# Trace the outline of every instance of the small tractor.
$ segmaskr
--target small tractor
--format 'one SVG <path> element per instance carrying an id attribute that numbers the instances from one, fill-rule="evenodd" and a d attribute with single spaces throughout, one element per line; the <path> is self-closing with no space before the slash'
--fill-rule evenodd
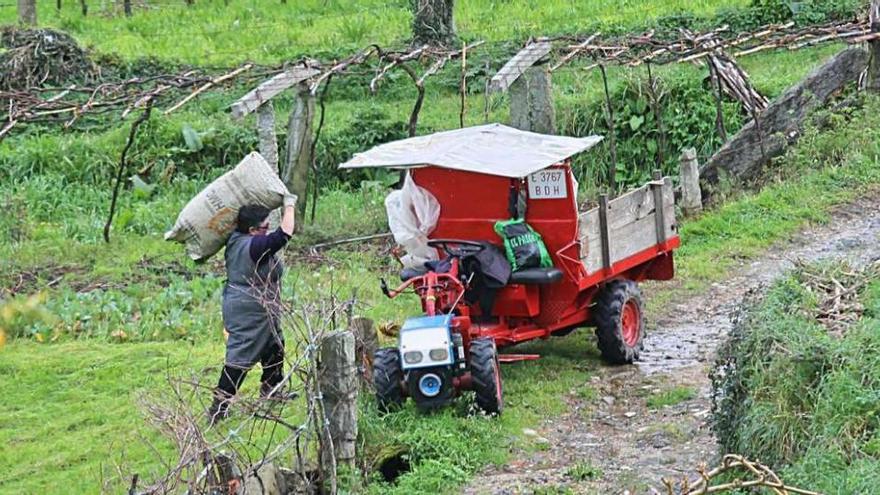
<path id="1" fill-rule="evenodd" d="M 537 359 L 535 354 L 499 354 L 498 349 L 537 339 L 565 335 L 580 327 L 594 327 L 602 357 L 610 364 L 628 364 L 638 359 L 645 333 L 644 302 L 638 283 L 644 280 L 670 280 L 674 274 L 672 251 L 681 244 L 676 227 L 672 181 L 655 174 L 654 181 L 611 200 L 600 195 L 598 207 L 579 213 L 576 183 L 569 158 L 601 142 L 598 136 L 579 138 L 543 135 L 491 124 L 412 138 L 381 145 L 342 164 L 340 168 L 381 167 L 406 169 L 410 179 L 439 203 L 439 217 L 427 241 L 439 259 L 420 266 L 405 267 L 400 274 L 402 285 L 391 290 L 382 280 L 382 291 L 390 298 L 413 291 L 421 300 L 421 315 L 406 320 L 400 329 L 398 346 L 378 350 L 373 359 L 373 378 L 379 408 L 386 411 L 399 406 L 410 396 L 420 410 L 433 410 L 447 405 L 462 391 L 473 390 L 477 406 L 487 414 L 500 414 L 504 406 L 500 363 Z M 479 261 L 485 250 L 499 249 L 504 244 L 496 229 L 497 222 L 521 217 L 542 239 L 553 265 L 508 270 L 509 277 L 500 284 L 488 284 Z"/>

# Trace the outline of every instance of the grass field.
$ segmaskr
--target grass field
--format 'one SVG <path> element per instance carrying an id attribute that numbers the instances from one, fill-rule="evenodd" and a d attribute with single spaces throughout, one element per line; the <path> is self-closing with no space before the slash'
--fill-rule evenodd
<path id="1" fill-rule="evenodd" d="M 3 449 L 0 461 L 7 467 L 0 476 L 0 493 L 31 493 L 65 487 L 82 494 L 96 490 L 102 479 L 116 488 L 125 484 L 115 466 L 140 472 L 145 479 L 161 467 L 160 458 L 171 450 L 144 421 L 137 399 L 146 393 L 159 393 L 167 387 L 165 376 L 217 366 L 222 353 L 217 292 L 220 286 L 218 267 L 181 264 L 179 248 L 155 240 L 165 211 L 160 209 L 149 227 L 140 224 L 152 216 L 134 217 L 131 230 L 123 229 L 110 247 L 98 242 L 94 232 L 79 240 L 65 238 L 64 224 L 90 215 L 71 208 L 54 218 L 22 222 L 38 230 L 17 244 L 4 243 L 3 257 L 17 260 L 3 286 L 14 284 L 16 275 L 60 262 L 73 273 L 45 291 L 45 302 L 28 305 L 25 298 L 14 298 L 3 312 L 3 324 L 14 337 L 0 352 L 0 370 L 11 379 L 0 382 L 0 393 L 6 405 L 0 412 L 0 442 L 15 449 Z M 850 120 L 841 119 L 835 129 L 810 133 L 780 165 L 782 181 L 756 194 L 748 194 L 681 226 L 684 244 L 677 258 L 679 282 L 667 288 L 650 287 L 651 311 L 662 310 L 663 302 L 701 289 L 773 242 L 791 234 L 806 223 L 824 221 L 829 209 L 880 183 L 880 111 L 880 103 L 872 100 Z M 499 421 L 463 416 L 454 408 L 437 416 L 421 417 L 411 408 L 383 420 L 367 412 L 361 425 L 369 445 L 397 444 L 408 447 L 414 468 L 393 487 L 371 484 L 371 491 L 409 493 L 415 486 L 449 491 L 485 462 L 502 462 L 513 445 L 523 445 L 522 428 L 536 428 L 541 417 L 563 409 L 563 397 L 569 393 L 589 395 L 589 371 L 600 365 L 592 339 L 579 331 L 563 339 L 530 345 L 525 351 L 544 354 L 538 362 L 505 367 L 509 412 Z M 411 313 L 411 300 L 390 305 L 382 299 L 375 281 L 391 267 L 377 248 L 361 250 L 335 250 L 321 266 L 293 257 L 286 287 L 291 297 L 317 297 L 325 291 L 331 275 L 342 294 L 356 287 L 368 313 L 379 320 L 399 319 Z M 348 193 L 338 195 L 321 215 L 332 215 L 347 204 L 361 204 Z M 180 193 L 155 202 L 183 201 L 190 190 L 182 187 Z M 43 273 L 33 287 L 37 289 L 55 278 L 55 273 Z M 159 454 L 148 449 L 143 438 L 158 444 Z M 677 399 L 658 397 L 658 406 Z M 100 280 L 99 289 L 82 286 Z M 377 196 L 370 208 L 380 209 Z M 112 334 L 122 327 L 125 337 Z M 252 379 L 247 391 L 255 393 Z M 155 327 L 167 329 L 155 335 Z"/>
<path id="2" fill-rule="evenodd" d="M 410 35 L 411 15 L 408 0 L 359 0 L 355 2 L 336 0 L 297 0 L 283 4 L 276 0 L 229 1 L 227 5 L 218 0 L 198 1 L 188 7 L 183 1 L 159 0 L 134 1 L 134 15 L 127 19 L 122 16 L 121 4 L 91 2 L 92 13 L 84 19 L 78 4 L 70 0 L 57 12 L 54 0 L 39 0 L 38 13 L 41 24 L 70 32 L 82 42 L 103 53 L 117 55 L 129 60 L 152 57 L 199 65 L 229 65 L 248 60 L 265 63 L 276 63 L 306 55 L 318 57 L 346 54 L 372 43 L 388 46 L 402 46 Z M 721 10 L 747 6 L 748 0 L 716 0 L 697 2 L 685 0 L 625 1 L 605 0 L 575 1 L 571 0 L 519 1 L 468 0 L 456 2 L 456 27 L 464 40 L 484 39 L 491 42 L 594 30 L 617 31 L 640 27 L 658 18 L 684 12 L 700 17 L 710 17 Z M 15 22 L 15 5 L 0 7 L 0 24 Z"/>

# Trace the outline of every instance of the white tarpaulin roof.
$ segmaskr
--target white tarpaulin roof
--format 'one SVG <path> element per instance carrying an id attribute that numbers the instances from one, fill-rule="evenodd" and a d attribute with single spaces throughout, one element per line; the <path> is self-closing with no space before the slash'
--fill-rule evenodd
<path id="1" fill-rule="evenodd" d="M 340 168 L 386 167 L 393 168 L 404 168 L 431 165 L 446 168 L 508 177 L 521 178 L 560 162 L 573 155 L 591 148 L 602 140 L 602 136 L 590 136 L 581 138 L 547 135 L 523 131 L 499 124 L 488 124 L 405 139 L 377 146 L 366 152 L 357 154 L 350 160 L 340 165 Z"/>

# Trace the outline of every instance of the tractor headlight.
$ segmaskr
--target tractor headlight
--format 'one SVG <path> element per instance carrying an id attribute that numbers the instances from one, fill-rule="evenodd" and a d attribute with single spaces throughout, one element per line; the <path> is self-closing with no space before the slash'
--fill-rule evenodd
<path id="1" fill-rule="evenodd" d="M 444 348 L 440 348 L 436 349 L 429 350 L 429 356 L 432 361 L 445 361 L 448 359 L 449 355 L 448 349 Z"/>
<path id="2" fill-rule="evenodd" d="M 415 364 L 420 363 L 423 359 L 423 353 L 420 351 L 409 351 L 404 353 L 404 361 L 408 364 Z"/>

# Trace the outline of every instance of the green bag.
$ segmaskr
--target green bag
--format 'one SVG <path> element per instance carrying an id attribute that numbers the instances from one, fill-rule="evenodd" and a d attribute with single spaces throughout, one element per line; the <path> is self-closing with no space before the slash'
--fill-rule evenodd
<path id="1" fill-rule="evenodd" d="M 536 232 L 523 219 L 513 219 L 505 221 L 495 222 L 494 229 L 503 240 L 506 256 L 511 265 L 513 272 L 525 268 L 544 267 L 553 267 L 552 260 L 540 235 Z"/>

